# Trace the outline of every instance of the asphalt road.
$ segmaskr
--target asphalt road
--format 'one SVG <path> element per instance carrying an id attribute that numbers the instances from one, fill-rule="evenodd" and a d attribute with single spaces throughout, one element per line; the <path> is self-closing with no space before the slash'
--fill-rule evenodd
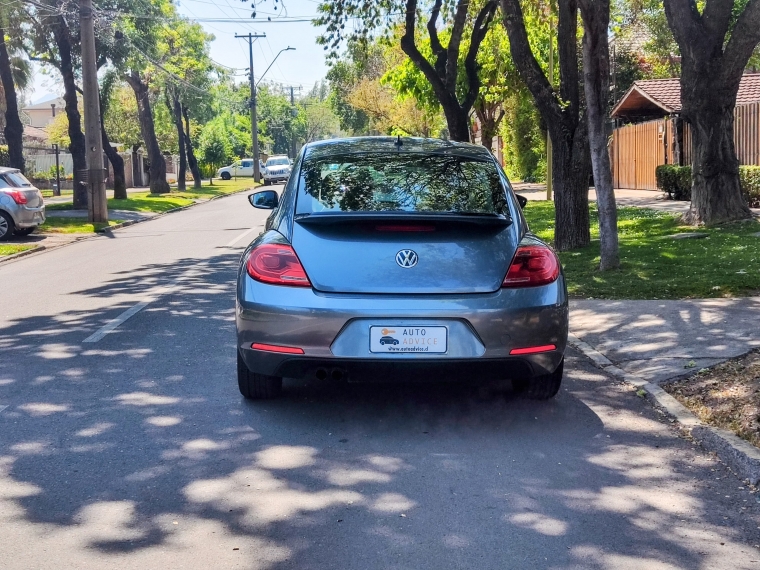
<path id="1" fill-rule="evenodd" d="M 0 559 L 1 569 L 170 569 L 177 568 L 316 569 L 436 569 L 637 568 L 729 569 L 760 568 L 760 505 L 753 494 L 721 464 L 684 439 L 649 404 L 572 352 L 568 355 L 565 386 L 554 401 L 539 404 L 466 384 L 342 385 L 287 381 L 282 400 L 254 403 L 242 400 L 235 383 L 234 282 L 240 251 L 261 229 L 266 214 L 248 206 L 244 195 L 235 195 L 69 246 L 0 266 Z M 97 331 L 127 310 L 144 307 L 101 339 Z"/>

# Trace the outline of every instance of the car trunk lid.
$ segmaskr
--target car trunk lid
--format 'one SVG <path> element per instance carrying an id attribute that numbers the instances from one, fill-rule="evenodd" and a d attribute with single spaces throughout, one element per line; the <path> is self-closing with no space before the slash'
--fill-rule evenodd
<path id="1" fill-rule="evenodd" d="M 509 218 L 499 215 L 486 215 L 366 213 L 341 213 L 337 214 L 313 214 L 297 218 L 293 226 L 292 244 L 314 288 L 319 291 L 338 293 L 428 294 L 486 293 L 498 290 L 516 250 L 518 241 L 517 230 Z"/>

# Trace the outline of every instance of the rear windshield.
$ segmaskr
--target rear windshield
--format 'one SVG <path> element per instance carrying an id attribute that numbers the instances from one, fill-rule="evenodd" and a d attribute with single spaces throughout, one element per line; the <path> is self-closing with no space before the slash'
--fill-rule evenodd
<path id="1" fill-rule="evenodd" d="M 32 184 L 19 172 L 7 172 L 2 175 L 10 184 L 16 187 L 28 187 Z"/>
<path id="2" fill-rule="evenodd" d="M 506 195 L 496 168 L 492 162 L 474 160 L 468 157 L 437 154 L 399 153 L 373 153 L 313 158 L 303 160 L 296 210 L 297 215 L 321 212 L 378 212 L 389 211 L 442 213 L 505 214 Z"/>

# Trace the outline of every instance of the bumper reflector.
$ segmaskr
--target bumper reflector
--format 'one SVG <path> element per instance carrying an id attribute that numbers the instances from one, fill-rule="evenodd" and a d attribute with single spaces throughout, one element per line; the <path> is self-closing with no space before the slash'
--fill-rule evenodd
<path id="1" fill-rule="evenodd" d="M 295 354 L 304 354 L 303 349 L 295 347 L 290 347 L 273 345 L 258 343 L 253 343 L 251 346 L 252 349 L 270 352 L 280 353 Z"/>
<path id="2" fill-rule="evenodd" d="M 556 345 L 552 344 L 547 345 L 537 346 L 534 347 L 518 348 L 510 350 L 510 355 L 519 355 L 532 354 L 546 352 L 551 351 L 556 349 Z"/>

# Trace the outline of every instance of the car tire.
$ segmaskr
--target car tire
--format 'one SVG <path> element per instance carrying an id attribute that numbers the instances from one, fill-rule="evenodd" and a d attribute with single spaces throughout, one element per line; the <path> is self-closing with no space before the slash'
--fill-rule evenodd
<path id="1" fill-rule="evenodd" d="M 16 228 L 13 232 L 15 236 L 19 236 L 21 237 L 30 235 L 36 228 L 37 227 L 30 227 L 28 228 Z"/>
<path id="2" fill-rule="evenodd" d="M 246 399 L 271 399 L 276 398 L 281 394 L 282 386 L 282 378 L 273 376 L 264 375 L 250 371 L 238 349 L 237 360 L 237 367 L 238 383 L 240 392 Z"/>
<path id="3" fill-rule="evenodd" d="M 231 174 L 228 172 L 223 172 L 221 175 L 222 180 L 224 180 L 226 181 L 231 179 Z"/>
<path id="4" fill-rule="evenodd" d="M 560 388 L 563 376 L 564 362 L 564 358 L 553 373 L 535 377 L 523 383 L 520 387 L 522 396 L 528 399 L 537 400 L 547 400 L 553 398 L 558 392 Z"/>
<path id="5" fill-rule="evenodd" d="M 13 236 L 15 229 L 15 225 L 13 219 L 7 213 L 0 211 L 0 242 L 9 240 Z"/>
<path id="6" fill-rule="evenodd" d="M 271 181 L 268 179 L 264 178 L 264 185 L 267 186 L 271 185 Z"/>

